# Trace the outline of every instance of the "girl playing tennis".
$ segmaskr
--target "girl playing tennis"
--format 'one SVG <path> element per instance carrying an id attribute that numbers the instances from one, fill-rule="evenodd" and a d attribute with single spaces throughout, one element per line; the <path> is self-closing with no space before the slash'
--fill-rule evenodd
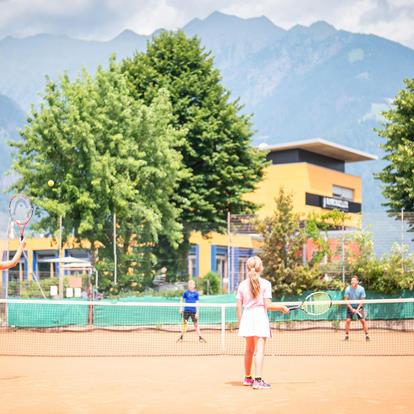
<path id="1" fill-rule="evenodd" d="M 13 267 L 17 265 L 23 252 L 24 248 L 26 244 L 25 240 L 21 240 L 17 251 L 12 259 L 7 261 L 0 261 L 0 270 L 5 270 Z"/>
<path id="2" fill-rule="evenodd" d="M 272 387 L 262 379 L 262 371 L 266 338 L 271 337 L 271 330 L 267 310 L 278 311 L 288 314 L 289 310 L 286 306 L 271 302 L 272 296 L 272 290 L 270 282 L 260 277 L 263 270 L 262 260 L 257 256 L 248 258 L 246 265 L 248 278 L 240 283 L 237 294 L 237 316 L 239 323 L 239 336 L 243 336 L 246 340 L 246 344 L 244 360 L 245 370 L 245 377 L 243 385 L 252 385 L 253 389 L 268 389 Z M 253 358 L 255 354 L 255 378 L 253 379 L 251 373 Z"/>

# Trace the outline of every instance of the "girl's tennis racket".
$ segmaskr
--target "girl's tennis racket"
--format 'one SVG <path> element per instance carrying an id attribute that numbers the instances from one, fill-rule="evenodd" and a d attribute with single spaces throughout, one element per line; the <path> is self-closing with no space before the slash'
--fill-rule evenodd
<path id="1" fill-rule="evenodd" d="M 9 205 L 9 213 L 12 220 L 17 226 L 19 230 L 20 235 L 20 239 L 23 240 L 25 228 L 31 219 L 33 214 L 33 208 L 30 199 L 26 196 L 22 194 L 15 194 L 11 199 Z"/>
<path id="2" fill-rule="evenodd" d="M 332 300 L 329 294 L 325 292 L 314 292 L 306 297 L 303 302 L 299 305 L 291 306 L 287 306 L 290 311 L 296 310 L 300 310 L 310 315 L 314 315 L 315 316 L 320 315 L 326 312 L 331 308 L 332 304 Z"/>

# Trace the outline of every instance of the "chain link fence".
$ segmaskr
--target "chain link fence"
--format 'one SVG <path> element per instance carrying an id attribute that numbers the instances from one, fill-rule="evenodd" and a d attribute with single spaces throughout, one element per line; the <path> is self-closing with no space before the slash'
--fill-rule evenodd
<path id="1" fill-rule="evenodd" d="M 257 229 L 257 220 L 254 216 L 229 214 L 227 228 L 221 233 L 212 233 L 205 237 L 200 234 L 191 233 L 188 248 L 182 255 L 168 251 L 161 254 L 157 244 L 136 242 L 128 249 L 112 224 L 108 226 L 106 244 L 97 243 L 94 254 L 89 242 L 75 240 L 71 235 L 60 242 L 61 229 L 57 228 L 51 237 L 29 228 L 26 234 L 28 240 L 25 253 L 17 266 L 12 269 L 1 271 L 1 297 L 90 297 L 103 291 L 107 294 L 119 295 L 140 294 L 144 291 L 156 295 L 163 291 L 166 295 L 185 289 L 185 282 L 191 277 L 199 281 L 207 274 L 212 273 L 219 278 L 219 292 L 232 293 L 246 276 L 246 261 L 251 255 L 259 253 L 264 239 Z M 396 274 L 411 274 L 414 267 L 414 213 L 402 211 L 391 215 L 384 212 L 361 214 L 358 227 L 350 228 L 345 227 L 321 232 L 321 236 L 330 248 L 319 264 L 321 277 L 347 281 L 355 268 L 355 260 L 365 254 L 380 260 L 389 258 Z M 13 257 L 18 245 L 17 234 L 13 231 L 7 214 L 0 214 L 0 254 L 3 261 Z M 318 252 L 318 246 L 314 239 L 307 238 L 300 253 L 304 264 L 310 263 Z M 202 287 L 208 292 L 214 280 L 209 278 L 207 285 Z"/>

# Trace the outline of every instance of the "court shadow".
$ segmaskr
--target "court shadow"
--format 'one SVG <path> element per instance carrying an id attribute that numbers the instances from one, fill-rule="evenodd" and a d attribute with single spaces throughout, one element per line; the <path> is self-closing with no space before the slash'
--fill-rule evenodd
<path id="1" fill-rule="evenodd" d="M 243 382 L 241 381 L 228 381 L 230 382 L 225 382 L 225 385 L 238 386 L 239 386 L 243 387 Z"/>

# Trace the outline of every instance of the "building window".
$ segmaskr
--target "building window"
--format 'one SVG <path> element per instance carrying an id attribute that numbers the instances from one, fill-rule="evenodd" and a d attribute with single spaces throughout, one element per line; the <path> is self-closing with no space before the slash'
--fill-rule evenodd
<path id="1" fill-rule="evenodd" d="M 16 297 L 20 296 L 20 289 L 21 283 L 24 279 L 25 267 L 25 263 L 24 258 L 21 258 L 17 265 L 8 271 L 9 277 L 9 281 L 8 292 L 9 296 L 16 296 Z M 9 261 L 14 257 L 15 252 L 9 252 Z"/>
<path id="2" fill-rule="evenodd" d="M 190 254 L 188 257 L 188 271 L 190 278 L 196 277 L 197 275 L 197 258 L 195 254 Z"/>
<path id="3" fill-rule="evenodd" d="M 10 269 L 9 268 L 9 273 L 10 281 L 17 282 L 19 282 L 24 279 L 25 265 L 24 261 L 25 260 L 21 259 L 20 260 L 16 266 Z M 13 254 L 14 255 L 9 258 L 11 259 L 15 255 Z"/>
<path id="4" fill-rule="evenodd" d="M 67 251 L 68 256 L 87 261 L 90 261 L 91 257 L 91 255 L 89 251 L 85 249 L 71 249 Z"/>
<path id="5" fill-rule="evenodd" d="M 55 277 L 59 277 L 57 270 L 57 263 L 49 261 L 57 258 L 56 251 L 51 251 L 49 252 L 36 252 L 37 259 L 37 263 L 36 276 L 40 279 Z"/>
<path id="6" fill-rule="evenodd" d="M 333 185 L 333 197 L 347 200 L 352 201 L 354 200 L 354 190 L 349 188 L 341 187 L 342 186 Z"/>
<path id="7" fill-rule="evenodd" d="M 217 273 L 221 276 L 222 280 L 223 278 L 227 278 L 227 258 L 225 255 L 217 254 L 216 259 L 216 265 Z"/>
<path id="8" fill-rule="evenodd" d="M 247 274 L 246 267 L 247 257 L 239 257 L 238 260 L 238 267 L 239 283 L 244 280 L 246 279 Z"/>
<path id="9" fill-rule="evenodd" d="M 199 275 L 199 270 L 198 266 L 199 256 L 198 251 L 199 253 L 199 246 L 197 245 L 191 245 L 191 246 L 187 259 L 188 270 L 188 274 L 190 278 L 198 277 Z"/>

